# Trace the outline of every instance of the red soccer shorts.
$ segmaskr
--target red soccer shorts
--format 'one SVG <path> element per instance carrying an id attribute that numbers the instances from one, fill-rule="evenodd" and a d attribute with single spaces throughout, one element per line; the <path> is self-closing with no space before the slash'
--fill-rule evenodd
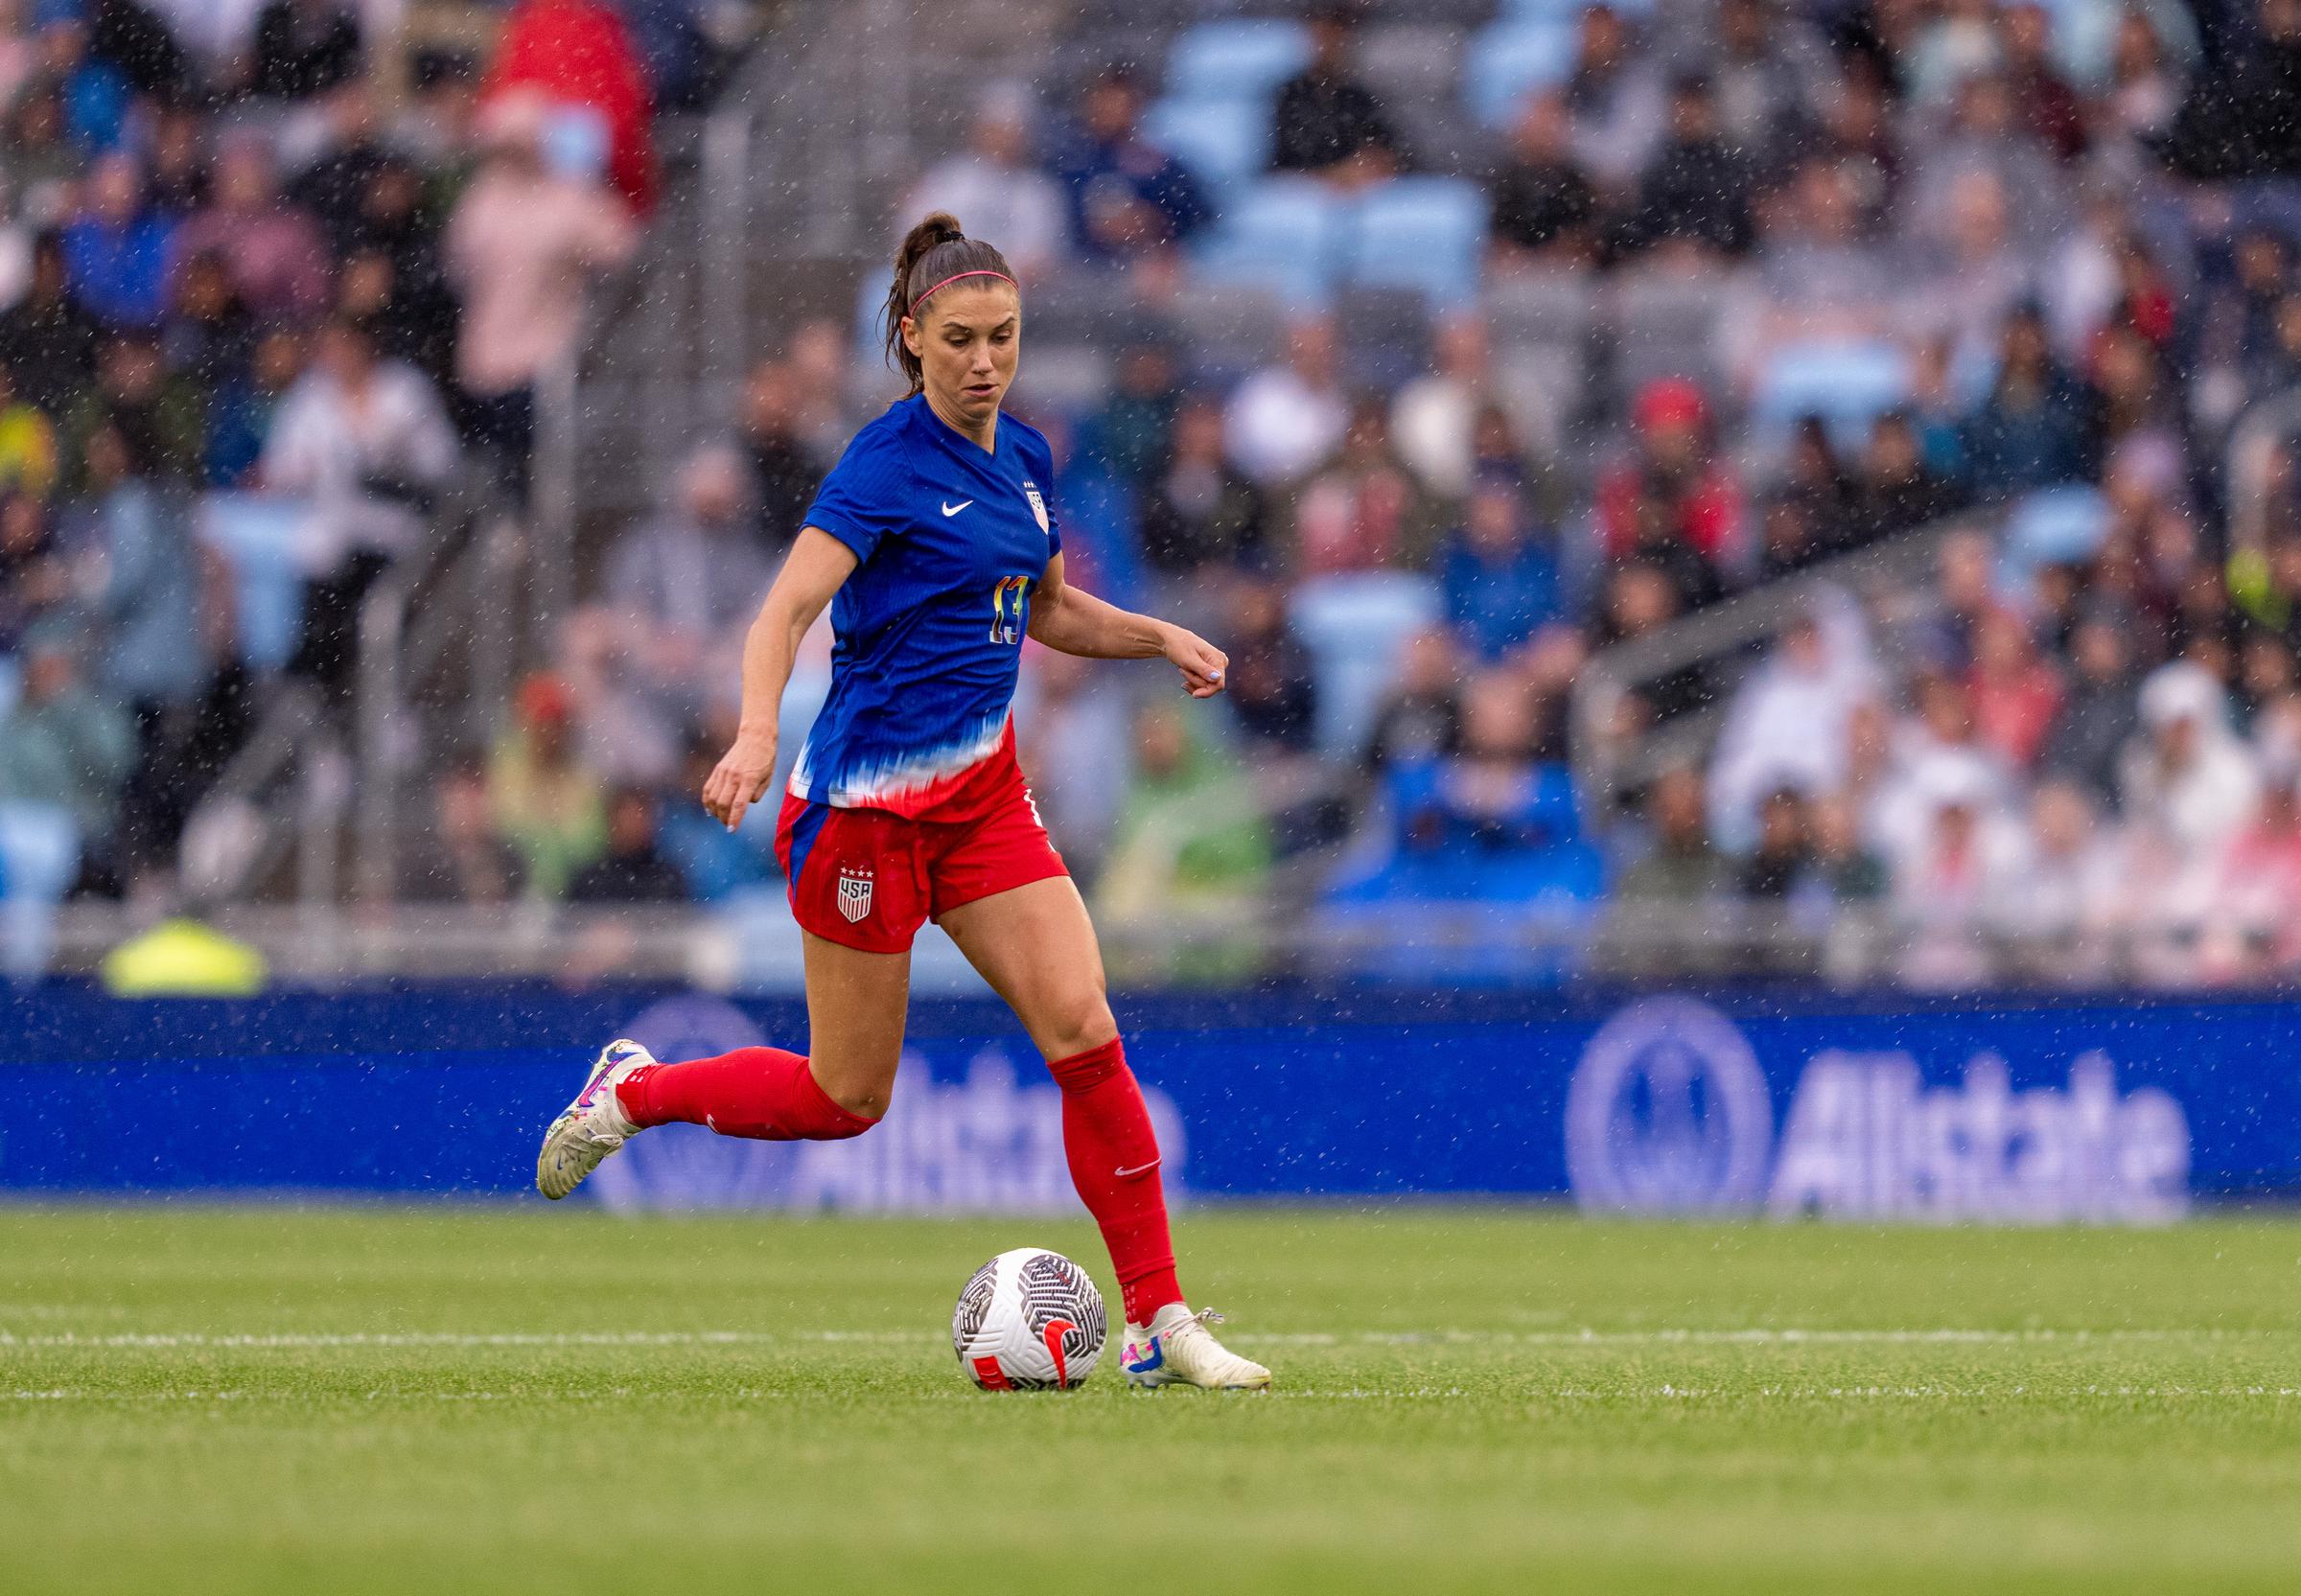
<path id="1" fill-rule="evenodd" d="M 958 821 L 911 819 L 879 809 L 834 807 L 786 796 L 779 817 L 776 850 L 789 881 L 789 901 L 801 928 L 818 937 L 863 952 L 907 952 L 920 925 L 968 902 L 1068 872 L 1037 816 L 1027 787 L 1017 780 L 1010 793 L 980 814 Z"/>

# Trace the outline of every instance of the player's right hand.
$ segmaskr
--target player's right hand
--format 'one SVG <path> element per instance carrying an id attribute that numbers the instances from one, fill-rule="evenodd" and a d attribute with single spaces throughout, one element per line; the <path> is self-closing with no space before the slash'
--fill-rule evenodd
<path id="1" fill-rule="evenodd" d="M 778 745 L 774 732 L 761 735 L 740 734 L 708 778 L 701 797 L 705 809 L 732 832 L 738 828 L 748 808 L 760 798 L 774 775 Z"/>

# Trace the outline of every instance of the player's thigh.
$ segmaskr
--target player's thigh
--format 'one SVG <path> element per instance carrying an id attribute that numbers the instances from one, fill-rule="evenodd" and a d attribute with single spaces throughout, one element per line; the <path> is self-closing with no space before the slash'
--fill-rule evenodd
<path id="1" fill-rule="evenodd" d="M 885 953 L 857 950 L 802 931 L 809 1026 L 809 1061 L 816 1079 L 827 1095 L 849 1112 L 874 1118 L 884 1113 L 893 1090 L 905 1029 L 911 960 L 910 952 Z"/>
<path id="2" fill-rule="evenodd" d="M 1061 874 L 974 900 L 944 912 L 939 922 L 985 980 L 1014 1010 L 1034 1043 L 1048 1058 L 1061 1058 L 1101 1045 L 1118 1034 L 1106 999 L 1104 972 L 1092 923 L 1072 879 Z"/>

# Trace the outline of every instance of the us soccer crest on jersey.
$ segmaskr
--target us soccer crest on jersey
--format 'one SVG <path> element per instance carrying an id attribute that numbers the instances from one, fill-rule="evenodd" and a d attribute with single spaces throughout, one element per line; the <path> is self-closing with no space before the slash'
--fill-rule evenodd
<path id="1" fill-rule="evenodd" d="M 849 924 L 861 922 L 871 912 L 873 889 L 873 878 L 871 870 L 850 867 L 842 867 L 839 875 L 837 902 L 841 914 Z"/>

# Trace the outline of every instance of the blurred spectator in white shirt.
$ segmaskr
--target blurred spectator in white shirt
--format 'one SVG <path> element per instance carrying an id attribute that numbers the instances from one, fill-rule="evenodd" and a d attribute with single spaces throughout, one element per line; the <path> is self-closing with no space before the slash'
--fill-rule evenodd
<path id="1" fill-rule="evenodd" d="M 261 461 L 262 482 L 270 491 L 308 497 L 313 508 L 304 542 L 314 569 L 327 569 L 346 551 L 404 552 L 420 532 L 430 497 L 454 469 L 458 450 L 439 395 L 423 374 L 404 362 L 380 359 L 370 331 L 354 321 L 339 319 L 322 331 L 312 366 L 282 399 Z"/>
<path id="2" fill-rule="evenodd" d="M 1474 462 L 1473 432 L 1480 409 L 1493 396 L 1487 332 L 1482 319 L 1465 312 L 1446 317 L 1435 330 L 1433 369 L 1409 380 L 1396 394 L 1390 412 L 1394 448 L 1429 492 L 1450 499 L 1461 498 L 1471 490 Z"/>
<path id="3" fill-rule="evenodd" d="M 952 154 L 927 170 L 898 212 L 907 219 L 941 209 L 956 216 L 969 235 L 995 243 L 1020 277 L 1028 282 L 1057 261 L 1063 251 L 1066 230 L 1064 198 L 1054 182 L 1031 163 L 1031 103 L 1026 89 L 1004 83 L 988 91 L 978 107 L 964 152 Z"/>
<path id="4" fill-rule="evenodd" d="M 1711 769 L 1709 799 L 1713 835 L 1728 851 L 1744 852 L 1755 839 L 1758 805 L 1769 793 L 1787 788 L 1810 798 L 1838 790 L 1847 775 L 1848 728 L 1854 711 L 1878 692 L 1878 677 L 1859 613 L 1844 595 L 1836 595 L 1791 618 L 1762 664 L 1748 679 L 1730 705 Z"/>
<path id="5" fill-rule="evenodd" d="M 2002 807 L 2000 790 L 1982 765 L 1941 762 L 1930 767 L 1921 787 L 1910 795 L 1918 831 L 1893 865 L 1891 903 L 1909 937 L 1901 975 L 1912 985 L 1940 988 L 1972 986 L 1987 981 L 1992 970 L 1988 934 L 1998 885 L 2023 864 L 2026 851 L 2021 829 Z"/>
<path id="6" fill-rule="evenodd" d="M 1334 323 L 1324 314 L 1300 316 L 1290 327 L 1285 360 L 1248 376 L 1232 397 L 1225 419 L 1226 441 L 1233 460 L 1250 479 L 1265 487 L 1296 482 L 1332 457 L 1341 441 L 1350 417 L 1350 404 L 1339 376 Z"/>
<path id="7" fill-rule="evenodd" d="M 1873 792 L 1867 820 L 1871 841 L 1898 872 L 1938 842 L 1934 818 L 1952 795 L 1989 814 L 2005 813 L 2011 804 L 2012 784 L 2005 765 L 1980 737 L 1967 693 L 1960 681 L 1943 674 L 1923 678 L 1916 687 L 1917 712 L 1894 728 L 1890 769 Z"/>
<path id="8" fill-rule="evenodd" d="M 1987 915 L 1992 930 L 2016 940 L 2022 974 L 2066 983 L 2106 975 L 2108 951 L 2101 935 L 2115 898 L 2119 850 L 2086 789 L 2071 780 L 2047 780 L 2039 785 L 2030 798 L 2027 845 L 2018 859 L 1997 874 L 1987 893 Z"/>
<path id="9" fill-rule="evenodd" d="M 2120 769 L 2123 810 L 2130 821 L 2159 830 L 2187 868 L 2210 865 L 2252 817 L 2260 796 L 2260 781 L 2251 752 L 2230 730 L 2225 691 L 2201 665 L 2179 659 L 2155 671 L 2143 683 L 2140 698 L 2141 732 L 2127 744 Z"/>
<path id="10" fill-rule="evenodd" d="M 338 694 L 348 688 L 360 600 L 392 559 L 408 551 L 422 535 L 437 492 L 454 470 L 458 452 L 455 437 L 431 382 L 405 362 L 380 359 L 371 332 L 355 322 L 340 318 L 323 331 L 313 365 L 282 398 L 260 458 L 261 480 L 268 491 L 301 497 L 306 506 L 299 532 L 301 563 L 309 577 L 301 652 L 293 667 Z"/>

